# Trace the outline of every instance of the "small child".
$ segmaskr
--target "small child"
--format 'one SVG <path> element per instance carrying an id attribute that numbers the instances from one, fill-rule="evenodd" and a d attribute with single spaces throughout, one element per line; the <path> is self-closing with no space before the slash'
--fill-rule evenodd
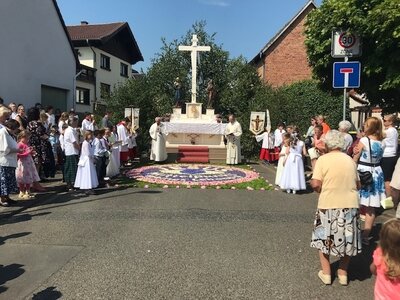
<path id="1" fill-rule="evenodd" d="M 94 149 L 94 162 L 96 170 L 98 182 L 99 182 L 99 185 L 104 185 L 104 179 L 106 176 L 106 163 L 108 151 L 108 146 L 106 140 L 104 139 L 105 129 L 100 129 L 102 130 L 95 130 L 94 133 L 94 137 L 95 137 L 92 144 Z"/>
<path id="2" fill-rule="evenodd" d="M 19 194 L 19 198 L 23 199 L 27 199 L 35 197 L 30 192 L 31 185 L 35 182 L 39 182 L 40 178 L 38 174 L 33 160 L 32 155 L 34 155 L 34 150 L 28 146 L 29 133 L 26 131 L 21 131 L 18 135 L 18 147 L 21 151 L 17 154 L 18 159 L 16 171 L 16 179 L 19 186 L 20 193 Z"/>
<path id="3" fill-rule="evenodd" d="M 129 136 L 128 139 L 128 146 L 129 156 L 129 160 L 132 161 L 137 157 L 137 144 L 136 140 L 137 134 L 136 130 L 133 130 Z M 131 130 L 131 125 L 128 125 L 128 129 Z"/>
<path id="4" fill-rule="evenodd" d="M 283 136 L 286 132 L 284 128 L 286 128 L 285 127 L 283 123 L 279 123 L 277 128 L 274 132 L 274 143 L 275 153 L 278 157 L 282 146 L 283 140 Z M 280 158 L 276 158 L 278 159 Z"/>
<path id="5" fill-rule="evenodd" d="M 371 271 L 376 277 L 374 294 L 376 299 L 382 300 L 386 299 L 395 300 L 400 300 L 400 223 L 400 219 L 392 219 L 384 223 L 380 232 L 380 238 L 379 245 L 374 252 L 373 257 L 373 262 L 370 266 Z"/>
<path id="6" fill-rule="evenodd" d="M 284 133 L 283 136 L 283 141 L 281 149 L 279 156 L 278 166 L 277 169 L 275 183 L 277 185 L 279 185 L 286 160 L 288 155 L 287 156 L 287 151 L 288 149 L 291 136 L 289 133 Z"/>
<path id="7" fill-rule="evenodd" d="M 255 138 L 258 142 L 262 141 L 262 146 L 260 154 L 260 160 L 265 161 L 263 162 L 267 164 L 271 164 L 273 163 L 277 160 L 275 156 L 274 141 L 274 137 L 272 133 L 268 131 L 267 127 L 266 126 L 265 131 L 265 132 L 259 135 L 256 135 Z"/>
<path id="8" fill-rule="evenodd" d="M 90 190 L 97 187 L 99 183 L 98 182 L 96 170 L 94 163 L 94 151 L 91 145 L 92 135 L 92 131 L 86 129 L 84 140 L 82 144 L 80 158 L 78 164 L 77 174 L 74 185 L 75 188 L 79 188 L 86 191 L 86 193 L 91 194 Z"/>
<path id="9" fill-rule="evenodd" d="M 56 165 L 57 165 L 59 161 L 59 157 L 60 139 L 60 135 L 57 130 L 58 126 L 54 125 L 52 126 L 51 127 L 49 137 L 49 141 L 52 147 L 52 149 L 55 160 Z"/>
<path id="10" fill-rule="evenodd" d="M 300 190 L 305 190 L 306 188 L 303 159 L 302 155 L 306 154 L 305 146 L 303 141 L 299 140 L 299 131 L 297 126 L 293 126 L 293 131 L 290 139 L 289 146 L 286 150 L 286 153 L 288 156 L 285 162 L 281 178 L 279 185 L 280 185 L 281 189 L 286 190 L 287 193 L 293 192 L 294 195 Z"/>

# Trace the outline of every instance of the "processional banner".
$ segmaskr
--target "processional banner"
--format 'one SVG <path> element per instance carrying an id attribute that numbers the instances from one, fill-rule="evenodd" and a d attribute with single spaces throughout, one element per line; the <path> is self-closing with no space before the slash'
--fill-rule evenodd
<path id="1" fill-rule="evenodd" d="M 139 128 L 139 121 L 140 109 L 138 108 L 125 108 L 125 117 L 131 118 L 130 119 L 132 123 L 132 128 L 136 130 L 137 129 Z"/>
<path id="2" fill-rule="evenodd" d="M 265 112 L 251 112 L 249 130 L 253 133 L 257 135 L 263 132 L 266 125 L 265 118 Z"/>

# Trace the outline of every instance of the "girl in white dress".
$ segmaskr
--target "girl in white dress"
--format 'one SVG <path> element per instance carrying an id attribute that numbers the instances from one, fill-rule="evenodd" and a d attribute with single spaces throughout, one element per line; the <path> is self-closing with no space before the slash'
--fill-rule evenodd
<path id="1" fill-rule="evenodd" d="M 275 181 L 275 184 L 279 186 L 282 175 L 282 174 L 287 157 L 288 156 L 287 153 L 286 153 L 289 146 L 290 139 L 291 135 L 288 133 L 284 133 L 283 136 L 283 141 L 281 150 L 279 156 L 278 164 L 277 169 Z"/>
<path id="2" fill-rule="evenodd" d="M 297 191 L 306 189 L 305 177 L 304 170 L 303 159 L 302 155 L 306 153 L 304 142 L 298 139 L 299 134 L 297 129 L 294 127 L 290 141 L 289 146 L 286 152 L 288 154 L 285 165 L 283 170 L 281 179 L 279 184 L 282 189 L 287 191 L 287 193 L 293 192 L 295 195 Z"/>
<path id="3" fill-rule="evenodd" d="M 82 144 L 80 158 L 78 163 L 78 167 L 74 187 L 79 188 L 83 190 L 90 190 L 97 187 L 99 183 L 98 182 L 96 170 L 93 160 L 94 160 L 94 150 L 90 142 L 91 142 L 93 136 L 91 130 L 86 130 L 85 133 L 85 139 Z"/>
<path id="4" fill-rule="evenodd" d="M 106 176 L 111 178 L 116 176 L 119 175 L 120 171 L 120 142 L 118 142 L 118 137 L 115 131 L 115 126 L 114 126 L 112 131 L 108 129 L 106 129 L 106 131 L 107 139 L 111 147 L 111 153 L 109 157 L 109 162 L 107 166 L 106 172 Z"/>

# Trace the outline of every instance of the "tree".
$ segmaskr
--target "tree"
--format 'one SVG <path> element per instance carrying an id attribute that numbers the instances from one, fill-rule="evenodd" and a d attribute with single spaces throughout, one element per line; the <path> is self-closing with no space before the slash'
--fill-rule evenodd
<path id="1" fill-rule="evenodd" d="M 366 92 L 369 99 L 373 104 L 378 104 L 391 111 L 399 109 L 398 99 L 400 98 L 400 2 L 396 0 L 324 0 L 321 6 L 309 14 L 306 23 L 306 44 L 309 60 L 313 70 L 314 77 L 320 81 L 324 89 L 331 89 L 332 75 L 332 65 L 335 60 L 330 56 L 332 30 L 336 28 L 360 35 L 362 39 L 362 55 L 359 59 L 362 64 L 361 87 L 362 92 Z"/>

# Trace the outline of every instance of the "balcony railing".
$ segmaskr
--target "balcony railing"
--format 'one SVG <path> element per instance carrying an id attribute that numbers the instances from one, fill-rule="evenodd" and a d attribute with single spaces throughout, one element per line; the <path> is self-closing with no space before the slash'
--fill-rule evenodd
<path id="1" fill-rule="evenodd" d="M 83 65 L 81 65 L 81 73 L 78 77 L 77 80 L 82 81 L 93 83 L 95 83 L 96 79 L 96 69 Z"/>

